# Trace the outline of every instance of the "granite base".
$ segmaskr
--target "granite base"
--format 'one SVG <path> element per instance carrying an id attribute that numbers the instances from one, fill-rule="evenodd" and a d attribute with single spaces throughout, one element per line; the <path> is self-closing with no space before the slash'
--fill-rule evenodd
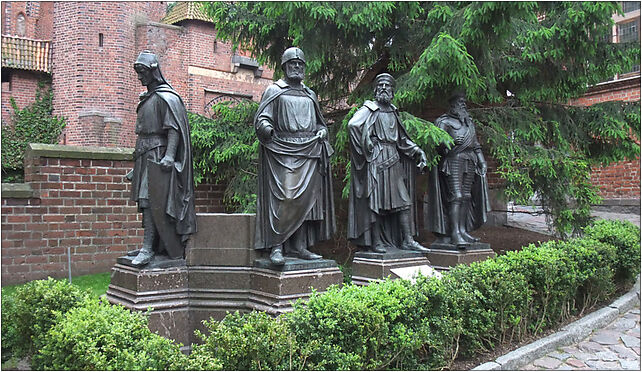
<path id="1" fill-rule="evenodd" d="M 361 285 L 366 285 L 372 282 L 379 282 L 389 277 L 394 279 L 399 277 L 391 271 L 394 269 L 415 266 L 430 265 L 430 261 L 426 257 L 425 253 L 401 250 L 393 248 L 384 253 L 377 253 L 370 251 L 362 251 L 355 254 L 352 266 L 352 280 L 354 284 Z"/>
<path id="2" fill-rule="evenodd" d="M 113 269 L 107 297 L 111 303 L 118 303 L 130 309 L 144 311 L 151 307 L 149 328 L 161 335 L 180 342 L 187 346 L 199 341 L 194 338 L 194 330 L 206 331 L 201 321 L 211 319 L 222 320 L 228 312 L 260 310 L 276 315 L 292 310 L 292 302 L 309 298 L 313 288 L 318 292 L 324 292 L 330 285 L 342 285 L 343 275 L 334 261 L 324 259 L 307 261 L 288 257 L 285 265 L 275 266 L 266 258 L 260 258 L 258 252 L 253 249 L 254 215 L 246 214 L 197 214 L 198 232 L 188 241 L 185 260 L 172 260 L 158 256 L 145 267 L 133 267 L 130 262 L 134 257 L 120 257 Z"/>
<path id="3" fill-rule="evenodd" d="M 430 252 L 426 255 L 436 270 L 447 270 L 459 264 L 469 264 L 475 262 L 484 260 L 496 256 L 495 252 L 490 248 L 490 244 L 484 243 L 473 243 L 465 249 L 458 249 L 454 244 L 434 243 L 430 246 Z"/>

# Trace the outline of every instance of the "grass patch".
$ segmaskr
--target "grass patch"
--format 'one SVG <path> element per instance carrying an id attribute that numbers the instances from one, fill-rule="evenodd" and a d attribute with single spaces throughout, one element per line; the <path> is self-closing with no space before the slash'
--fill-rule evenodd
<path id="1" fill-rule="evenodd" d="M 99 297 L 106 293 L 110 280 L 110 274 L 108 271 L 107 273 L 103 273 L 79 276 L 77 277 L 72 277 L 72 283 L 80 288 L 89 290 L 94 296 Z M 2 296 L 13 295 L 18 288 L 25 284 L 19 284 L 17 285 L 10 285 L 2 287 Z M 63 281 L 68 279 L 59 279 Z"/>

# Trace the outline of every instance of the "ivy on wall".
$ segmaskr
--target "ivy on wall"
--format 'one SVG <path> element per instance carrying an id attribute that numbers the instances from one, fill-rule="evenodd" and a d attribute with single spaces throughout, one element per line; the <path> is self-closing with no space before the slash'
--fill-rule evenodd
<path id="1" fill-rule="evenodd" d="M 13 97 L 10 100 L 13 109 L 12 124 L 3 125 L 2 129 L 1 144 L 2 178 L 2 182 L 18 182 L 22 180 L 24 154 L 28 143 L 56 144 L 65 126 L 65 118 L 52 115 L 53 108 L 52 103 L 52 91 L 46 81 L 39 81 L 34 103 L 20 110 Z"/>

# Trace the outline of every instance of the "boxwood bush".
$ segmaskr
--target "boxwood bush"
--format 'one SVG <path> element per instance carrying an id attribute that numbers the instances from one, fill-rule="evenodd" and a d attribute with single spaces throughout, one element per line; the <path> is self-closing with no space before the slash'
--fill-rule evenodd
<path id="1" fill-rule="evenodd" d="M 298 302 L 292 313 L 276 318 L 257 313 L 228 315 L 222 322 L 211 321 L 207 323 L 210 335 L 202 335 L 208 348 L 199 348 L 190 357 L 221 363 L 224 369 L 299 369 L 316 370 L 429 369 L 434 370 L 448 368 L 457 357 L 470 357 L 490 350 L 499 343 L 522 340 L 556 326 L 571 316 L 581 314 L 599 303 L 611 298 L 617 285 L 629 284 L 639 272 L 640 248 L 640 230 L 632 224 L 614 221 L 598 221 L 586 229 L 585 237 L 530 245 L 523 249 L 481 262 L 458 266 L 443 275 L 442 279 L 419 278 L 415 284 L 402 280 L 373 283 L 366 287 L 349 285 L 342 288 L 331 288 L 323 294 L 313 294 L 307 303 Z M 262 360 L 256 348 L 270 351 Z M 251 364 L 240 365 L 233 360 L 251 360 Z"/>
<path id="2" fill-rule="evenodd" d="M 640 244 L 640 229 L 633 224 L 627 221 L 601 220 L 597 220 L 585 229 L 585 234 L 587 236 L 613 246 L 616 248 L 616 274 L 618 281 L 626 285 L 632 283 L 640 272 L 640 261 L 641 257 Z"/>
<path id="3" fill-rule="evenodd" d="M 67 312 L 43 337 L 43 347 L 33 356 L 32 367 L 39 370 L 169 370 L 184 369 L 187 359 L 181 352 L 180 345 L 149 331 L 146 314 L 138 312 L 131 312 L 120 305 L 111 305 L 103 300 L 92 298 Z"/>
<path id="4" fill-rule="evenodd" d="M 42 346 L 43 335 L 56 323 L 59 317 L 88 298 L 90 294 L 64 280 L 56 280 L 49 278 L 45 280 L 38 280 L 30 282 L 18 288 L 13 296 L 2 296 L 2 360 L 6 361 L 11 357 L 21 357 L 29 355 Z"/>

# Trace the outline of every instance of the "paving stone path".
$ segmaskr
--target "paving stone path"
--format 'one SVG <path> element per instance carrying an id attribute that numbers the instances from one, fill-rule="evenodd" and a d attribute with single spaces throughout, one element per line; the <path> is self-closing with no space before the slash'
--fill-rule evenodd
<path id="1" fill-rule="evenodd" d="M 561 347 L 543 357 L 537 359 L 521 368 L 521 370 L 631 370 L 640 371 L 640 306 L 636 307 L 620 315 L 617 319 L 607 326 L 596 330 L 585 339 L 578 343 L 573 345 Z"/>

